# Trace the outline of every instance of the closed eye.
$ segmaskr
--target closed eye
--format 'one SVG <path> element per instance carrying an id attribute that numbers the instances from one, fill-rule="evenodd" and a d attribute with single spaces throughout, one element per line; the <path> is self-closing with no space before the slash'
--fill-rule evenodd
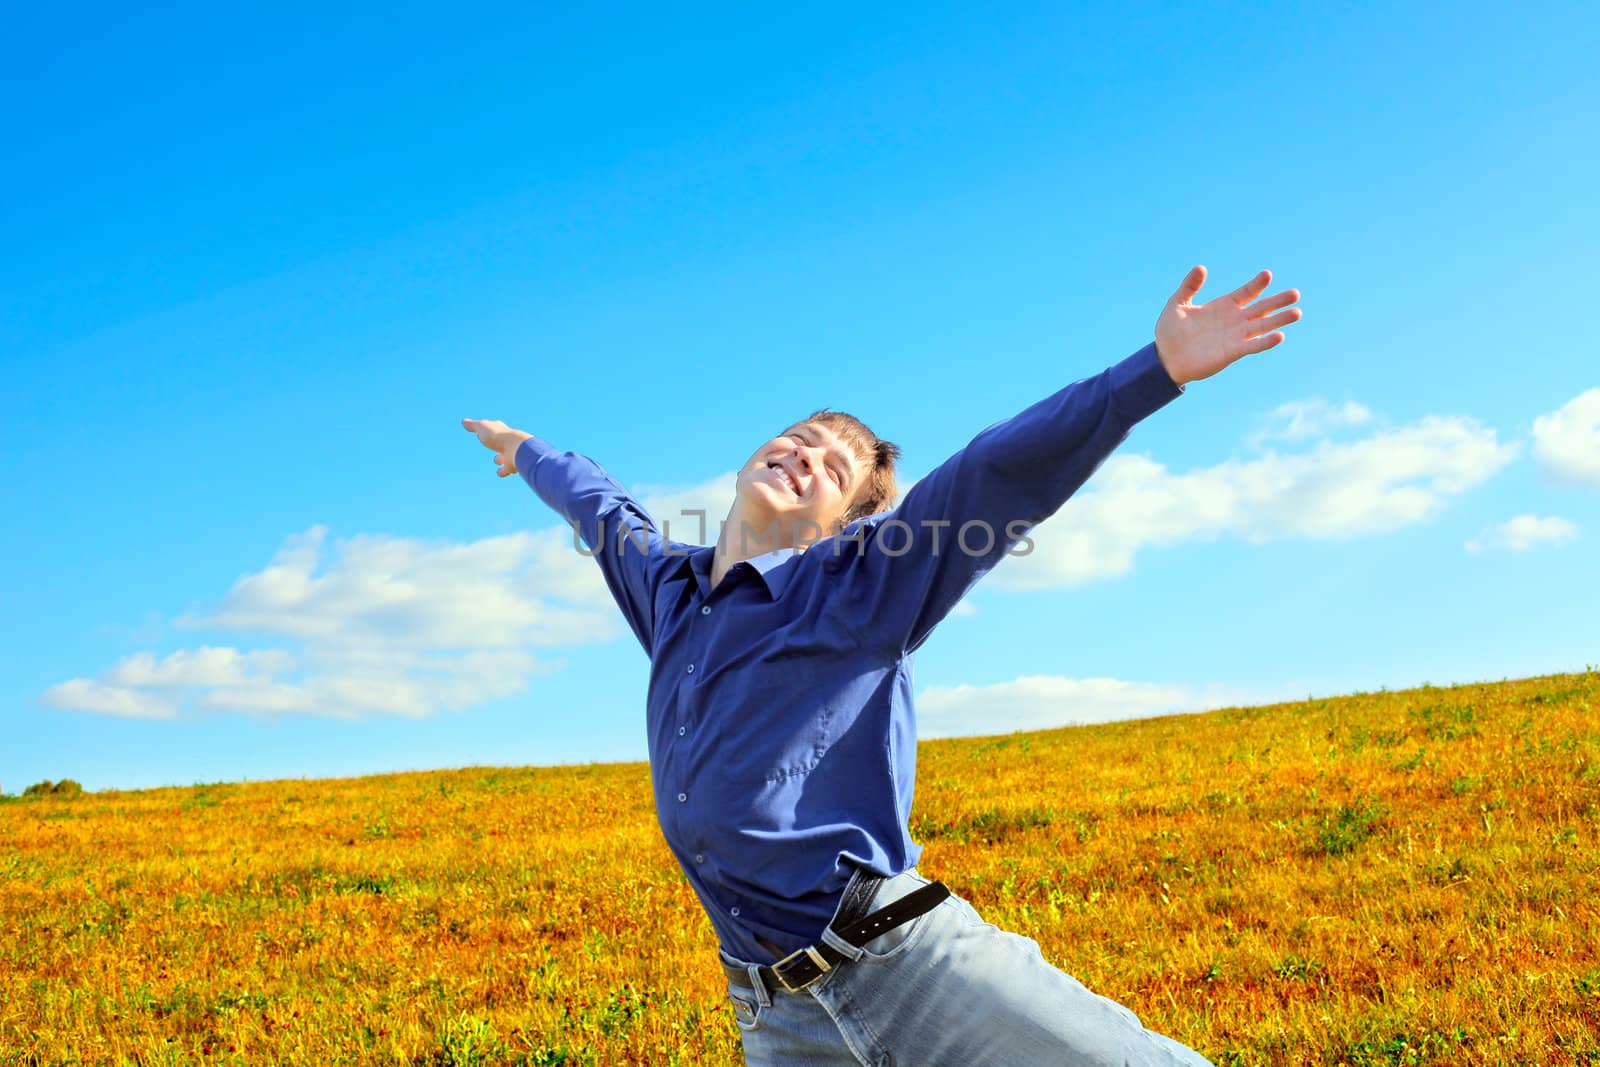
<path id="1" fill-rule="evenodd" d="M 829 464 L 825 464 L 826 468 L 838 487 L 842 490 L 843 482 L 843 478 L 836 466 Z M 809 446 L 809 442 L 797 434 L 787 435 L 802 444 Z"/>

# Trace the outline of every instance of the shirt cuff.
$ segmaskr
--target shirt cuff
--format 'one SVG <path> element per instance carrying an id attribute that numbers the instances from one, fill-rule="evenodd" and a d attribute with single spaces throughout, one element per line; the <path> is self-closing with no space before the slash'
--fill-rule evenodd
<path id="1" fill-rule="evenodd" d="M 519 444 L 513 455 L 513 461 L 518 475 L 530 488 L 543 497 L 536 478 L 536 473 L 541 460 L 559 454 L 549 443 L 535 436 L 531 436 Z"/>
<path id="2" fill-rule="evenodd" d="M 535 436 L 530 436 L 520 443 L 514 453 L 513 458 L 514 463 L 520 473 L 530 471 L 538 460 L 552 453 L 554 449 L 546 442 Z"/>
<path id="3" fill-rule="evenodd" d="M 1187 389 L 1174 380 L 1157 354 L 1155 342 L 1151 342 L 1110 368 L 1113 403 L 1117 410 L 1131 424 L 1139 422 L 1184 393 Z"/>

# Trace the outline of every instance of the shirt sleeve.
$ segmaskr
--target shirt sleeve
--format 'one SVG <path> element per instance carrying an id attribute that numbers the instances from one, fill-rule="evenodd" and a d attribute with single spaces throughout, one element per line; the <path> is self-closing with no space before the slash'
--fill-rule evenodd
<path id="1" fill-rule="evenodd" d="M 914 652 L 963 595 L 1038 523 L 1055 513 L 1126 438 L 1135 424 L 1184 393 L 1160 361 L 1153 342 L 1098 374 L 1072 383 L 1016 415 L 987 427 L 962 449 L 916 483 L 896 508 L 855 521 L 837 537 L 846 581 L 841 604 L 859 638 L 889 656 Z"/>
<path id="2" fill-rule="evenodd" d="M 517 472 L 537 495 L 572 526 L 599 566 L 609 590 L 648 656 L 654 653 L 653 562 L 662 557 L 665 542 L 652 517 L 596 461 L 575 452 L 559 452 L 542 439 L 532 435 L 518 446 L 514 456 Z"/>

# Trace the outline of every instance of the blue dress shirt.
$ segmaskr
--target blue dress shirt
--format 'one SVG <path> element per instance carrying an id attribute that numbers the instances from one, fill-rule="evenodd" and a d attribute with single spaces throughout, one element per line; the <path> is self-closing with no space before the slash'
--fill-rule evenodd
<path id="1" fill-rule="evenodd" d="M 715 546 L 697 546 L 663 536 L 652 517 L 595 461 L 530 436 L 514 453 L 518 472 L 539 497 L 574 527 L 651 662 L 646 704 L 649 758 L 656 808 L 663 836 L 705 908 L 723 949 L 737 958 L 768 963 L 778 957 L 755 940 L 763 937 L 787 953 L 819 940 L 853 871 L 847 860 L 889 877 L 916 865 L 923 849 L 908 836 L 915 772 L 913 653 L 972 585 L 1079 488 L 1140 421 L 1184 392 L 1161 364 L 1153 342 L 1099 374 L 1072 383 L 1010 418 L 994 424 L 913 486 L 896 508 L 858 520 L 806 550 L 780 549 L 734 565 L 714 590 L 709 580 Z"/>

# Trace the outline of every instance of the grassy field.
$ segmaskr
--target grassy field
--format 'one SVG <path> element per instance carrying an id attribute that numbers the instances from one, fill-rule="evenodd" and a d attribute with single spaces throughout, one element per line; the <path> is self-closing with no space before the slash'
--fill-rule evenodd
<path id="1" fill-rule="evenodd" d="M 1099 726 L 922 743 L 913 836 L 927 847 L 919 869 L 967 897 L 991 922 L 1037 939 L 1050 961 L 1221 1064 L 1600 1063 L 1600 669 L 1450 688 L 1426 687 Z M 741 1064 L 712 931 L 658 834 L 644 763 L 538 769 L 479 768 L 340 780 L 296 780 L 0 800 L 0 1063 Z"/>

